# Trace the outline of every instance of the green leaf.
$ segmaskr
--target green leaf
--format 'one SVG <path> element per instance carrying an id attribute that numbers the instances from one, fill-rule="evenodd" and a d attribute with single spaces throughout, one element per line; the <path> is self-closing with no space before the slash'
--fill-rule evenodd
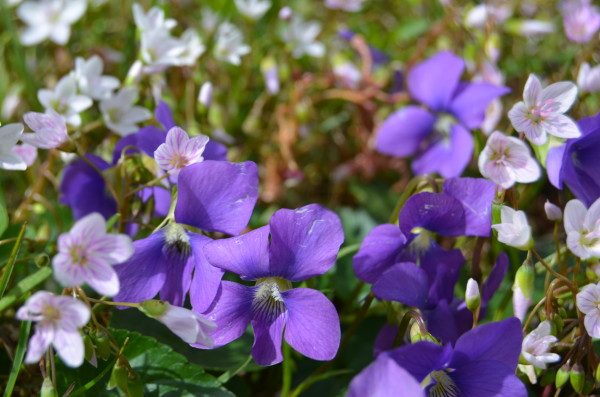
<path id="1" fill-rule="evenodd" d="M 2 277 L 0 281 L 0 298 L 4 297 L 4 292 L 5 292 L 13 270 L 22 242 L 23 237 L 25 233 L 26 228 L 26 224 L 23 224 L 20 231 L 14 246 L 12 250 L 8 261 L 5 267 L 4 266 Z"/>
<path id="2" fill-rule="evenodd" d="M 48 266 L 40 269 L 36 272 L 18 282 L 15 287 L 8 292 L 0 301 L 0 312 L 1 312 L 13 304 L 26 293 L 47 279 L 52 273 L 52 269 Z"/>
<path id="3" fill-rule="evenodd" d="M 12 392 L 19 373 L 24 357 L 25 353 L 25 349 L 30 332 L 31 328 L 31 321 L 26 321 L 21 323 L 18 344 L 15 353 L 12 367 L 6 387 L 4 393 L 4 397 L 8 397 L 12 395 Z"/>
<path id="4" fill-rule="evenodd" d="M 176 352 L 170 347 L 159 342 L 155 339 L 135 332 L 117 329 L 110 329 L 118 344 L 122 345 L 126 338 L 130 338 L 123 353 L 131 366 L 140 376 L 145 388 L 145 396 L 175 396 L 182 397 L 205 396 L 232 397 L 232 393 L 223 387 L 221 383 L 213 376 L 205 372 L 203 368 L 190 362 L 182 355 Z M 84 363 L 80 368 L 74 369 L 66 367 L 61 363 L 57 363 L 58 383 L 59 394 L 63 392 L 74 382 L 77 394 L 81 388 L 86 392 L 82 395 L 93 397 L 98 396 L 113 396 L 118 395 L 116 390 L 105 390 L 109 379 L 110 370 L 115 361 L 112 359 L 107 362 L 99 360 L 97 369 L 93 367 L 88 363 Z M 105 375 L 99 377 L 100 372 Z"/>
<path id="5" fill-rule="evenodd" d="M 0 192 L 0 236 L 2 236 L 8 227 L 9 223 L 9 219 L 4 196 L 4 195 L 1 189 Z"/>

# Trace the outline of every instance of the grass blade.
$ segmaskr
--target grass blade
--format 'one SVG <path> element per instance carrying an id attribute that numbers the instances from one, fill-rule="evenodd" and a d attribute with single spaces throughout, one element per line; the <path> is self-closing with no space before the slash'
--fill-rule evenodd
<path id="1" fill-rule="evenodd" d="M 2 277 L 0 281 L 0 299 L 3 298 L 5 292 L 17 258 L 20 247 L 21 246 L 26 227 L 26 223 L 24 223 L 19 233 L 16 241 L 4 270 Z"/>
<path id="2" fill-rule="evenodd" d="M 28 340 L 31 328 L 31 321 L 25 321 L 21 323 L 19 338 L 18 343 L 15 354 L 12 367 L 4 393 L 3 397 L 11 397 L 23 360 L 25 353 L 25 349 L 27 341 Z"/>

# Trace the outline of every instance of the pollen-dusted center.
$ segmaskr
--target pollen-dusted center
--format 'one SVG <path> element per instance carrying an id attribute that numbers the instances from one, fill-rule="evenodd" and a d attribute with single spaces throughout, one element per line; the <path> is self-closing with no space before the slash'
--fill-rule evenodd
<path id="1" fill-rule="evenodd" d="M 258 279 L 256 283 L 257 287 L 252 304 L 254 313 L 265 318 L 275 318 L 285 310 L 284 302 L 281 293 L 291 288 L 292 286 L 290 281 L 276 277 Z"/>

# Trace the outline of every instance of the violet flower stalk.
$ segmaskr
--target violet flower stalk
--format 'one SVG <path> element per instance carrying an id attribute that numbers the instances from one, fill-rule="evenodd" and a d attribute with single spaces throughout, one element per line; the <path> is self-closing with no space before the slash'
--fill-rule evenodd
<path id="1" fill-rule="evenodd" d="M 268 225 L 237 237 L 210 242 L 203 248 L 210 265 L 241 275 L 243 279 L 256 281 L 256 286 L 250 287 L 223 280 L 217 297 L 205 315 L 217 324 L 217 329 L 213 334 L 216 347 L 222 346 L 240 337 L 251 322 L 256 338 L 251 353 L 259 365 L 274 365 L 284 360 L 281 349 L 282 337 L 293 348 L 305 356 L 317 360 L 331 360 L 336 355 L 340 341 L 340 327 L 338 314 L 334 306 L 322 292 L 308 288 L 293 288 L 292 283 L 302 281 L 325 273 L 334 265 L 339 248 L 344 238 L 340 220 L 337 215 L 316 204 L 312 204 L 295 210 L 282 209 L 275 212 Z"/>

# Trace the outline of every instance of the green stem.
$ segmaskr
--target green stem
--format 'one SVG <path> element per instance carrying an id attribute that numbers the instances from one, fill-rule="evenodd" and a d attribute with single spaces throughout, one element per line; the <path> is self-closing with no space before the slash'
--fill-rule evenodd
<path id="1" fill-rule="evenodd" d="M 290 347 L 284 340 L 283 345 L 283 358 L 284 356 L 282 367 L 282 382 L 281 397 L 288 397 L 291 388 L 292 374 L 292 364 L 290 354 L 291 352 Z"/>
<path id="2" fill-rule="evenodd" d="M 0 299 L 3 298 L 5 292 L 16 261 L 26 228 L 27 224 L 25 222 L 22 226 L 14 246 L 12 250 L 6 266 L 5 267 L 4 272 L 0 281 Z"/>
<path id="3" fill-rule="evenodd" d="M 96 171 L 102 178 L 107 186 L 108 189 L 118 205 L 120 202 L 118 195 L 116 191 L 111 183 L 106 176 L 99 168 L 77 149 L 76 151 L 76 155 L 80 158 Z"/>
<path id="4" fill-rule="evenodd" d="M 405 188 L 404 191 L 399 198 L 395 207 L 389 219 L 389 223 L 396 223 L 398 219 L 399 214 L 402 208 L 417 187 L 425 178 L 424 176 L 416 176 L 411 180 Z"/>
<path id="5" fill-rule="evenodd" d="M 144 189 L 152 186 L 160 182 L 168 177 L 170 175 L 167 173 L 163 174 L 163 175 L 152 180 L 143 185 L 142 185 L 135 189 L 127 193 L 125 197 L 128 197 Z"/>
<path id="6" fill-rule="evenodd" d="M 139 303 L 118 302 L 100 300 L 91 298 L 86 298 L 91 302 L 108 305 L 111 306 L 124 306 L 137 308 L 141 307 Z"/>

